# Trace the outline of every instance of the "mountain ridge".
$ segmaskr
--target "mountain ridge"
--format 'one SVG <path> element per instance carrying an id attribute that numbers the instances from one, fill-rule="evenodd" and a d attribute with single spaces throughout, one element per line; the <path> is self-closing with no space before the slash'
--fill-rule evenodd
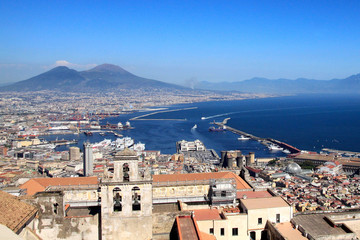
<path id="1" fill-rule="evenodd" d="M 28 79 L 11 84 L 0 88 L 1 91 L 26 91 L 49 90 L 72 91 L 95 91 L 99 90 L 106 91 L 115 91 L 118 89 L 128 89 L 151 88 L 183 89 L 187 89 L 188 88 L 181 86 L 160 81 L 137 76 L 116 65 L 110 64 L 101 64 L 91 69 L 83 71 L 77 71 L 64 66 L 58 66 L 48 71 Z"/>
<path id="2" fill-rule="evenodd" d="M 195 86 L 196 89 L 231 91 L 237 91 L 253 93 L 282 94 L 296 94 L 319 93 L 360 93 L 360 74 L 355 74 L 343 79 L 319 80 L 303 78 L 299 78 L 292 80 L 283 78 L 275 79 L 271 79 L 256 77 L 242 81 L 228 82 L 224 81 L 219 83 L 204 81 L 198 82 Z"/>
<path id="3" fill-rule="evenodd" d="M 31 78 L 8 85 L 4 86 L 0 86 L 0 91 L 27 91 L 54 90 L 75 92 L 110 91 L 116 91 L 119 89 L 159 89 L 185 90 L 190 90 L 190 88 L 160 81 L 137 76 L 116 65 L 105 63 L 84 71 L 77 71 L 64 66 L 59 66 Z M 299 78 L 292 80 L 283 78 L 275 79 L 270 79 L 258 77 L 236 82 L 222 82 L 216 83 L 205 81 L 197 82 L 194 86 L 196 90 L 225 91 L 233 91 L 251 93 L 276 94 L 298 94 L 321 93 L 353 93 L 360 94 L 360 74 L 355 74 L 343 79 L 319 80 L 303 78 Z"/>

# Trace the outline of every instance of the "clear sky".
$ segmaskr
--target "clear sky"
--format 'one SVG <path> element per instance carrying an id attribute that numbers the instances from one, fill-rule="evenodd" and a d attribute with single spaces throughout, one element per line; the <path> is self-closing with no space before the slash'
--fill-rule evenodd
<path id="1" fill-rule="evenodd" d="M 65 65 L 78 70 L 88 69 L 98 64 L 107 63 L 116 64 L 139 76 L 170 82 L 180 83 L 192 80 L 223 81 L 238 81 L 254 77 L 283 78 L 295 79 L 301 77 L 316 79 L 343 78 L 360 72 L 360 0 L 324 1 L 317 0 L 251 1 L 229 1 L 225 0 L 213 1 L 165 1 L 136 0 L 118 1 L 65 1 L 0 0 L 0 82 L 7 82 L 23 80 L 46 71 L 57 65 Z"/>

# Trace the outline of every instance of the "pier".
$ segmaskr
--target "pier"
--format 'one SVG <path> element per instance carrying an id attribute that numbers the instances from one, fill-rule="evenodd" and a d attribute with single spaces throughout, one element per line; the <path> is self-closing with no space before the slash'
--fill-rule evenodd
<path id="1" fill-rule="evenodd" d="M 67 145 L 74 144 L 78 143 L 78 141 L 74 139 L 75 140 L 69 140 L 61 139 L 63 140 L 58 140 L 48 141 L 51 143 L 57 146 L 63 145 Z"/>
<path id="2" fill-rule="evenodd" d="M 291 153 L 298 153 L 302 151 L 288 144 L 274 139 L 268 138 L 264 138 L 258 137 L 240 130 L 233 128 L 227 125 L 226 126 L 227 122 L 230 118 L 226 118 L 223 122 L 214 122 L 212 123 L 222 128 L 232 132 L 239 135 L 242 135 L 253 140 L 257 141 L 266 146 L 269 146 L 270 144 L 274 144 L 278 145 L 285 150 L 285 149 L 289 151 Z"/>
<path id="3" fill-rule="evenodd" d="M 161 113 L 173 112 L 177 111 L 181 111 L 188 110 L 197 109 L 197 107 L 189 107 L 191 108 L 174 109 L 173 110 L 159 111 L 151 113 L 146 114 L 129 119 L 132 120 L 167 120 L 180 121 L 184 121 L 188 120 L 186 118 L 184 119 L 144 119 L 144 117 L 145 117 Z"/>

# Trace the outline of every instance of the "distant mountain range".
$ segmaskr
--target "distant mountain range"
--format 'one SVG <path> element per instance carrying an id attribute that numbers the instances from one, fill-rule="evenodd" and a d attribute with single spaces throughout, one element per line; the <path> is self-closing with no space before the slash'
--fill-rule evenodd
<path id="1" fill-rule="evenodd" d="M 86 71 L 77 71 L 64 66 L 60 66 L 52 69 L 46 72 L 26 80 L 20 81 L 4 87 L 0 87 L 0 90 L 5 91 L 29 91 L 48 90 L 71 91 L 116 91 L 116 89 L 128 89 L 151 88 L 183 89 L 187 89 L 185 87 L 150 79 L 143 78 L 135 75 L 125 70 L 118 66 L 110 64 L 104 64 L 96 66 L 96 67 Z"/>
<path id="2" fill-rule="evenodd" d="M 27 91 L 50 90 L 68 91 L 72 92 L 81 91 L 85 92 L 90 91 L 115 91 L 119 89 L 155 89 L 190 90 L 186 87 L 155 80 L 140 77 L 133 74 L 116 65 L 108 64 L 103 64 L 86 71 L 77 71 L 64 66 L 59 66 L 37 76 L 5 86 L 0 86 L 0 91 Z M 300 78 L 295 80 L 283 79 L 278 79 L 272 80 L 264 78 L 254 78 L 247 80 L 235 82 L 224 82 L 216 83 L 204 81 L 196 83 L 194 87 L 199 90 L 226 91 L 234 91 L 250 93 L 281 94 L 336 93 L 360 93 L 360 73 L 344 79 L 323 80 L 319 80 Z"/>
<path id="3" fill-rule="evenodd" d="M 237 91 L 253 93 L 283 94 L 320 93 L 360 93 L 360 74 L 353 75 L 344 79 L 323 80 L 319 80 L 300 78 L 295 80 L 283 79 L 278 79 L 272 80 L 264 78 L 253 78 L 248 80 L 233 82 L 224 82 L 216 83 L 204 81 L 198 82 L 195 86 L 196 89 L 231 91 Z"/>

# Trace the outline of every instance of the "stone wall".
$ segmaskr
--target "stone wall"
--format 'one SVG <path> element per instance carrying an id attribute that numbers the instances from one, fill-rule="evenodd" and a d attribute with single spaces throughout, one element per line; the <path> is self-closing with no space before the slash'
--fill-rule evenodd
<path id="1" fill-rule="evenodd" d="M 152 225 L 153 240 L 166 240 L 170 239 L 170 233 L 174 224 L 175 220 L 177 216 L 187 216 L 191 215 L 191 212 L 187 211 L 178 211 L 176 212 L 169 212 L 153 213 L 152 217 L 153 227 Z"/>
<path id="2" fill-rule="evenodd" d="M 38 193 L 32 201 L 33 204 L 37 206 L 39 210 L 38 215 L 29 226 L 37 235 L 43 239 L 69 239 L 80 240 L 84 239 L 95 240 L 99 238 L 99 214 L 92 215 L 88 214 L 81 216 L 65 217 L 63 205 L 63 192 L 47 192 L 45 193 Z M 87 211 L 85 208 L 85 212 L 89 213 L 91 211 Z"/>

